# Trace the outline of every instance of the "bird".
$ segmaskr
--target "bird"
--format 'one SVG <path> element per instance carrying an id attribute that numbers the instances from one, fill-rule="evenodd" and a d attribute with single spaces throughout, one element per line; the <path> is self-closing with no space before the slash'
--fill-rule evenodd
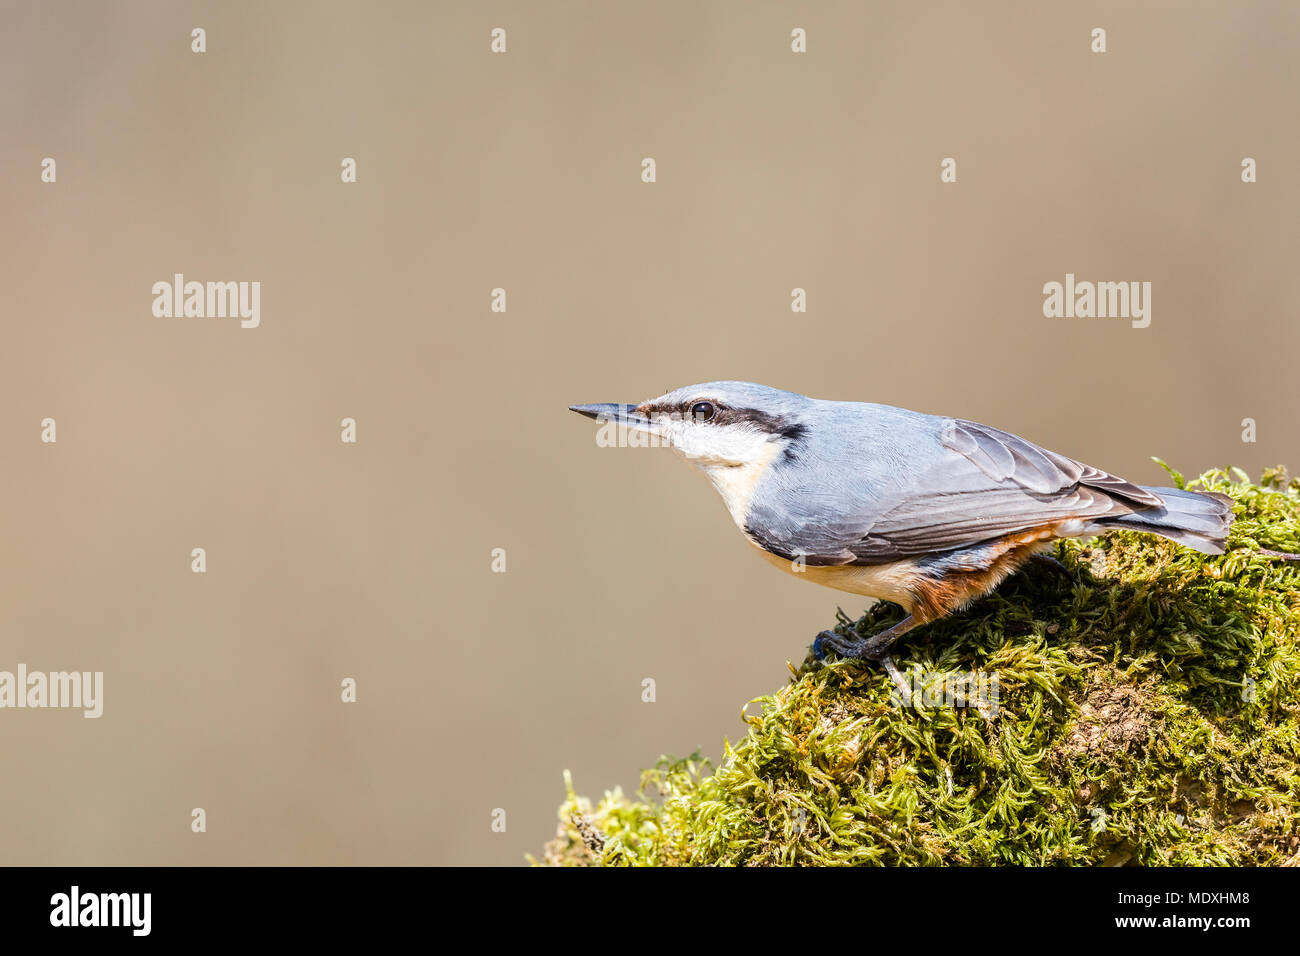
<path id="1" fill-rule="evenodd" d="M 869 637 L 822 631 L 812 643 L 816 658 L 827 652 L 880 664 L 902 690 L 906 684 L 889 651 L 909 631 L 960 611 L 1034 559 L 1062 566 L 1044 552 L 1056 541 L 1126 530 L 1158 535 L 1205 554 L 1224 554 L 1235 502 L 1225 494 L 1140 485 L 1046 449 L 1016 435 L 976 422 L 863 402 L 818 400 L 798 393 L 744 381 L 718 381 L 679 388 L 638 404 L 607 403 L 571 405 L 570 410 L 612 428 L 640 434 L 641 442 L 668 446 L 707 475 L 742 534 L 761 556 L 784 571 L 831 588 L 898 604 L 906 615 L 895 625 Z M 1300 561 L 1300 555 L 1270 554 Z"/>

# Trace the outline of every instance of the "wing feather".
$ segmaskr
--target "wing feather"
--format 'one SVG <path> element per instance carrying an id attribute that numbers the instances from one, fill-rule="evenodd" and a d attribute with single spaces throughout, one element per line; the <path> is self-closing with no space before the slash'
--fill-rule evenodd
<path id="1" fill-rule="evenodd" d="M 765 514 L 746 529 L 761 547 L 787 557 L 800 555 L 811 565 L 875 564 L 978 545 L 1006 535 L 1073 519 L 1088 519 L 1129 514 L 1165 505 L 1155 493 L 1118 477 L 1040 447 L 1007 432 L 964 420 L 938 419 L 939 447 L 911 481 L 901 481 L 887 499 L 864 502 L 861 508 L 845 510 L 837 488 L 833 494 L 800 488 L 800 520 L 790 521 L 791 515 Z M 898 466 L 905 467 L 906 457 L 897 456 Z"/>
<path id="2" fill-rule="evenodd" d="M 951 468 L 951 460 L 941 460 L 941 472 L 920 483 L 914 493 L 880 516 L 859 542 L 848 546 L 857 563 L 869 563 L 971 546 L 1009 534 L 1075 518 L 1099 518 L 1164 506 L 1160 497 L 1121 478 L 1047 450 L 1007 432 L 965 420 L 946 420 L 941 430 L 941 443 L 976 467 L 977 473 Z"/>

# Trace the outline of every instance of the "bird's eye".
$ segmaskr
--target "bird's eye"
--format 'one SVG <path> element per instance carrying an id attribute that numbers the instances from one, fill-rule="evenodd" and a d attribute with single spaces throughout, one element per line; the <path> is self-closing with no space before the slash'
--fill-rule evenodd
<path id="1" fill-rule="evenodd" d="M 715 408 L 713 404 L 708 402 L 696 402 L 691 409 L 691 416 L 694 421 L 699 422 L 706 422 L 713 418 L 715 413 Z"/>

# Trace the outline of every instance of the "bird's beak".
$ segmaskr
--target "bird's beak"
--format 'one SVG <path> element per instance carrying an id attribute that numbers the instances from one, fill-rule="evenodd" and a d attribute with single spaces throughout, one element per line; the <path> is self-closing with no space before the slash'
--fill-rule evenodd
<path id="1" fill-rule="evenodd" d="M 570 410 L 579 414 L 593 419 L 601 423 L 612 422 L 621 427 L 653 434 L 661 434 L 662 430 L 660 424 L 636 411 L 636 406 L 616 403 L 598 403 L 569 406 Z"/>

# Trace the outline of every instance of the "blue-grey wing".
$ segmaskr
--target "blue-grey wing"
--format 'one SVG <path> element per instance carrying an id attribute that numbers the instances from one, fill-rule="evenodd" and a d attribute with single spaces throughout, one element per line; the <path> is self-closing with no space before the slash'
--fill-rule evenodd
<path id="1" fill-rule="evenodd" d="M 994 428 L 957 419 L 932 419 L 927 442 L 918 442 L 915 427 L 906 433 L 906 439 L 871 447 L 873 458 L 884 460 L 897 474 L 878 474 L 866 484 L 856 480 L 852 468 L 840 464 L 838 477 L 823 470 L 819 478 L 837 482 L 839 487 L 788 489 L 784 502 L 756 502 L 746 531 L 765 549 L 791 558 L 801 556 L 811 565 L 872 564 L 963 548 L 1060 521 L 1120 515 L 1162 506 L 1162 499 L 1148 490 Z"/>
<path id="2" fill-rule="evenodd" d="M 1017 436 L 994 428 L 963 420 L 947 419 L 941 429 L 940 440 L 945 447 L 962 455 L 978 467 L 984 474 L 998 482 L 1009 480 L 1030 492 L 1049 495 L 1056 494 L 1080 484 L 1122 499 L 1140 507 L 1162 507 L 1163 501 L 1150 491 L 1111 474 L 1042 448 Z"/>

